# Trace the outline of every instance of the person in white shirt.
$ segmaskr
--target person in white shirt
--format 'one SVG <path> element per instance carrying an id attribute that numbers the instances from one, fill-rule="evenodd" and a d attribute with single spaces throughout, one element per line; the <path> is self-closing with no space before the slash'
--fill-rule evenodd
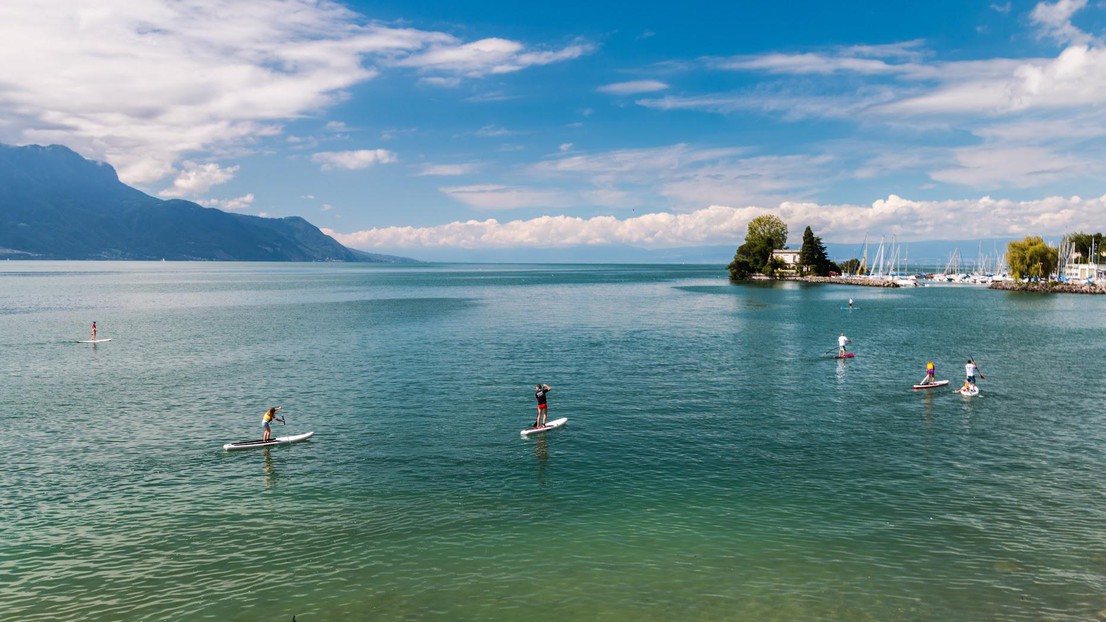
<path id="1" fill-rule="evenodd" d="M 978 367 L 972 359 L 968 359 L 965 368 L 966 379 L 965 380 L 964 389 L 971 390 L 976 387 L 976 383 L 975 378 L 977 373 L 982 380 L 983 374 L 978 372 Z"/>
<path id="2" fill-rule="evenodd" d="M 838 339 L 838 343 L 839 347 L 838 356 L 843 358 L 846 354 L 846 344 L 851 342 L 845 335 L 844 333 L 841 333 Z"/>

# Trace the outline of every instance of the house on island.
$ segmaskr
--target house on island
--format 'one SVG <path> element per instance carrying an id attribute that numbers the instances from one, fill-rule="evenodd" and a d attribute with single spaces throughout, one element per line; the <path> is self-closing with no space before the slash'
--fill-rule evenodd
<path id="1" fill-rule="evenodd" d="M 779 260 L 784 266 L 777 271 L 786 275 L 798 275 L 800 252 L 799 250 L 783 249 L 772 250 L 771 256 L 771 260 Z"/>

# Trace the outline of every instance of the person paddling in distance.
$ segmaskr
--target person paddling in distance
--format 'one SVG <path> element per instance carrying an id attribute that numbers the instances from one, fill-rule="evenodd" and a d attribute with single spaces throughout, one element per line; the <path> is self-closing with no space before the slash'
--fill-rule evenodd
<path id="1" fill-rule="evenodd" d="M 926 365 L 926 374 L 923 380 L 919 384 L 925 385 L 934 384 L 936 383 L 935 374 L 935 366 L 933 362 L 929 361 Z"/>
<path id="2" fill-rule="evenodd" d="M 547 400 L 546 395 L 551 389 L 550 385 L 538 383 L 536 387 L 535 395 L 537 400 L 537 415 L 533 427 L 535 428 L 542 427 L 546 424 L 547 414 Z"/>
<path id="3" fill-rule="evenodd" d="M 271 429 L 270 425 L 273 420 L 282 422 L 280 423 L 285 423 L 285 419 L 277 417 L 277 412 L 281 410 L 282 406 L 278 406 L 274 407 L 270 407 L 265 413 L 262 420 L 263 434 L 262 440 L 266 441 L 270 440 L 271 434 Z"/>
<path id="4" fill-rule="evenodd" d="M 848 308 L 851 309 L 853 308 L 854 304 L 854 302 L 852 298 L 850 298 L 848 302 Z"/>
<path id="5" fill-rule="evenodd" d="M 838 339 L 838 357 L 844 357 L 846 354 L 846 344 L 851 343 L 851 340 L 847 338 L 842 331 Z"/>
<path id="6" fill-rule="evenodd" d="M 91 333 L 91 339 L 92 341 L 96 341 L 97 337 L 97 326 L 95 321 L 92 322 Z"/>

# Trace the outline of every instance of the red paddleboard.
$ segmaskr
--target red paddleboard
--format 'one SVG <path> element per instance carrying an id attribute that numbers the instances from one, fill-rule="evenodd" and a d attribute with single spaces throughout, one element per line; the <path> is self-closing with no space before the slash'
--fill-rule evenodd
<path id="1" fill-rule="evenodd" d="M 851 358 L 855 357 L 855 353 L 847 353 L 844 355 L 835 355 L 835 359 Z"/>

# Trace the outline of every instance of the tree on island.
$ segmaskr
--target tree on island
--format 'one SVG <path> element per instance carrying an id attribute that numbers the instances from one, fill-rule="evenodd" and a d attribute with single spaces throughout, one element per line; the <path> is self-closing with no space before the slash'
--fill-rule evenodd
<path id="1" fill-rule="evenodd" d="M 733 281 L 745 279 L 751 274 L 758 272 L 772 273 L 771 256 L 773 250 L 785 248 L 788 232 L 787 224 L 775 215 L 761 215 L 749 221 L 745 242 L 737 250 L 733 260 L 728 266 L 730 277 Z"/>
<path id="2" fill-rule="evenodd" d="M 1058 264 L 1058 249 L 1048 246 L 1040 236 L 1029 236 L 1020 241 L 1013 241 L 1008 244 L 1006 256 L 1006 261 L 1011 274 L 1015 279 L 1028 278 L 1043 279 L 1054 273 Z"/>
<path id="3" fill-rule="evenodd" d="M 828 259 L 825 247 L 820 237 L 814 235 L 811 228 L 807 226 L 804 231 L 802 244 L 799 257 L 800 270 L 804 273 L 820 276 L 827 276 L 836 266 Z"/>

